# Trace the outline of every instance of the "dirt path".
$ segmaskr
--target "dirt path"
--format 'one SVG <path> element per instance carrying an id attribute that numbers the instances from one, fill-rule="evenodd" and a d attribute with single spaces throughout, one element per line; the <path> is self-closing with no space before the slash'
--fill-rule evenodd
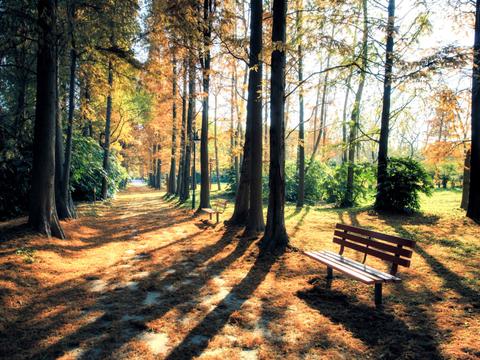
<path id="1" fill-rule="evenodd" d="M 3 239 L 0 250 L 1 288 L 0 357 L 7 359 L 149 359 L 153 358 L 184 359 L 198 358 L 205 359 L 390 358 L 442 358 L 444 348 L 452 334 L 439 328 L 437 316 L 427 302 L 445 306 L 433 288 L 420 288 L 409 280 L 410 288 L 386 289 L 386 310 L 377 312 L 371 305 L 371 289 L 348 279 L 338 279 L 333 290 L 325 290 L 320 283 L 316 288 L 308 283 L 325 270 L 296 253 L 288 253 L 279 259 L 259 258 L 256 243 L 239 238 L 236 230 L 227 231 L 223 225 L 207 226 L 189 213 L 162 199 L 163 194 L 143 187 L 131 187 L 109 204 L 81 205 L 79 219 L 63 224 L 70 239 L 65 241 L 41 238 L 24 233 L 21 220 L 1 225 Z M 466 321 L 474 294 L 466 294 L 472 297 L 461 309 L 454 307 L 448 321 Z M 475 348 L 475 337 L 460 326 L 456 334 L 470 351 Z M 457 304 L 458 298 L 452 298 L 449 303 Z"/>

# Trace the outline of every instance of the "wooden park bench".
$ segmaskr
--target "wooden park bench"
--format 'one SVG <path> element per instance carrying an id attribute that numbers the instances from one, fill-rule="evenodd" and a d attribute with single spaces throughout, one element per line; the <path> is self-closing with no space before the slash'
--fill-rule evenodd
<path id="1" fill-rule="evenodd" d="M 327 266 L 327 281 L 330 282 L 333 277 L 333 269 L 364 283 L 375 285 L 375 304 L 377 307 L 382 305 L 382 283 L 398 282 L 402 281 L 396 275 L 399 266 L 409 267 L 413 249 L 415 245 L 415 241 L 355 227 L 342 224 L 337 224 L 334 232 L 333 243 L 340 245 L 340 249 L 339 254 L 328 251 L 306 251 L 304 254 L 317 261 L 321 262 Z M 365 265 L 367 254 L 391 263 L 390 272 L 387 273 Z M 343 256 L 345 247 L 355 250 L 363 255 L 363 260 L 361 263 Z"/>
<path id="2" fill-rule="evenodd" d="M 228 203 L 226 200 L 220 200 L 213 202 L 213 207 L 211 208 L 202 208 L 202 212 L 203 211 L 209 214 L 209 219 L 212 220 L 212 217 L 214 213 L 216 216 L 216 223 L 219 223 L 219 218 L 220 214 L 223 214 L 225 210 Z"/>

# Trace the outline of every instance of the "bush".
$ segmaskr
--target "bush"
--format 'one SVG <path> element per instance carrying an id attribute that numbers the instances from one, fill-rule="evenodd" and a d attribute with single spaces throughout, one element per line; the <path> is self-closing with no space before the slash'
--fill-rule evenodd
<path id="1" fill-rule="evenodd" d="M 332 203 L 338 206 L 342 206 L 346 201 L 348 164 L 344 164 L 330 167 L 326 177 L 322 185 L 324 194 L 324 200 L 328 203 Z M 374 194 L 375 172 L 376 167 L 370 163 L 358 163 L 353 165 L 354 174 L 353 195 L 353 203 L 356 204 L 367 199 Z"/>
<path id="2" fill-rule="evenodd" d="M 431 195 L 433 188 L 433 183 L 431 178 L 423 166 L 416 160 L 408 158 L 390 158 L 387 169 L 387 178 L 383 189 L 385 202 L 381 204 L 376 204 L 377 209 L 406 213 L 412 213 L 418 211 L 420 208 L 419 196 L 421 192 L 427 195 Z"/>
<path id="3" fill-rule="evenodd" d="M 75 200 L 93 200 L 94 188 L 98 198 L 101 190 L 102 178 L 106 175 L 103 169 L 103 149 L 92 137 L 86 137 L 81 136 L 73 138 L 73 144 L 74 150 L 72 154 L 72 171 L 71 178 L 72 194 Z M 108 189 L 108 196 L 111 197 L 120 188 L 125 184 L 129 176 L 113 152 L 110 155 L 110 169 L 107 177 Z"/>

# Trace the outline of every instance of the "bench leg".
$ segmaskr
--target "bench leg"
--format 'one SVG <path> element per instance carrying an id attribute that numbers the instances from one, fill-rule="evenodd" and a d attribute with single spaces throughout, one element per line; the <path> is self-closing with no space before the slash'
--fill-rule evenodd
<path id="1" fill-rule="evenodd" d="M 328 289 L 330 289 L 332 285 L 333 275 L 333 269 L 331 267 L 327 267 L 326 287 Z"/>
<path id="2" fill-rule="evenodd" d="M 327 267 L 327 279 L 333 279 L 333 269 L 331 267 Z"/>
<path id="3" fill-rule="evenodd" d="M 382 283 L 375 283 L 375 303 L 376 307 L 380 307 L 382 304 Z"/>
<path id="4" fill-rule="evenodd" d="M 216 216 L 216 222 L 218 225 L 219 221 L 219 214 L 217 211 Z"/>
<path id="5" fill-rule="evenodd" d="M 212 213 L 209 213 L 209 220 L 212 220 Z"/>

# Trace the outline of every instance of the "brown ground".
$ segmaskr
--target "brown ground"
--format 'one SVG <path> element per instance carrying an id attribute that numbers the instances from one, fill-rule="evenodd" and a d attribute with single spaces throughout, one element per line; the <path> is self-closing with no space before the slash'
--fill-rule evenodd
<path id="1" fill-rule="evenodd" d="M 287 208 L 287 222 L 293 245 L 302 249 L 335 249 L 331 241 L 334 223 L 343 222 L 399 234 L 419 240 L 411 269 L 401 269 L 400 275 L 405 281 L 399 285 L 387 285 L 384 290 L 385 308 L 376 311 L 372 299 L 372 287 L 338 276 L 329 291 L 324 285 L 325 268 L 296 252 L 289 252 L 278 259 L 257 257 L 258 251 L 255 241 L 239 239 L 239 230 L 227 230 L 223 225 L 209 226 L 162 198 L 163 194 L 140 187 L 132 187 L 109 204 L 81 205 L 79 219 L 62 224 L 70 240 L 47 239 L 28 234 L 22 225 L 25 219 L 0 224 L 0 282 L 2 306 L 0 310 L 0 357 L 7 359 L 98 358 L 123 359 L 182 358 L 221 359 L 433 359 L 437 358 L 480 359 L 479 228 L 462 217 L 445 219 L 441 216 L 403 217 L 379 217 L 371 212 L 308 208 L 298 213 Z M 368 262 L 380 268 L 384 264 Z"/>

